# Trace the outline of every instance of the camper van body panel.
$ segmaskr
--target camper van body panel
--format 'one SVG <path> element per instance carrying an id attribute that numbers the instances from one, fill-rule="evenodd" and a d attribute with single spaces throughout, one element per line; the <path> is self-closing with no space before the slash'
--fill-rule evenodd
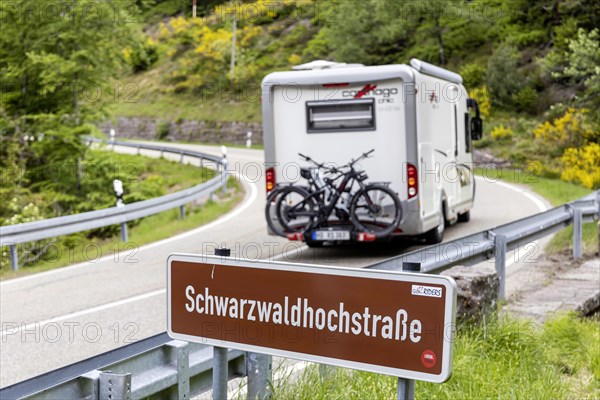
<path id="1" fill-rule="evenodd" d="M 373 148 L 374 157 L 361 161 L 359 167 L 367 172 L 370 182 L 378 181 L 389 182 L 401 199 L 403 215 L 399 227 L 404 235 L 418 235 L 436 227 L 439 223 L 441 214 L 439 208 L 443 196 L 452 197 L 446 200 L 454 214 L 456 204 L 461 203 L 463 193 L 442 179 L 442 165 L 470 160 L 470 155 L 461 155 L 457 137 L 465 138 L 464 126 L 454 131 L 454 105 L 440 99 L 435 103 L 422 96 L 420 85 L 426 90 L 430 87 L 452 85 L 459 94 L 467 95 L 462 86 L 423 74 L 406 65 L 388 65 L 388 66 L 354 67 L 340 69 L 278 72 L 270 74 L 263 80 L 262 95 L 265 159 L 266 167 L 274 166 L 277 183 L 301 181 L 298 167 L 308 165 L 297 154 L 303 153 L 318 161 L 341 165 Z M 406 162 L 418 166 L 420 180 L 418 196 L 408 200 L 406 180 Z M 466 110 L 466 97 L 457 103 L 457 126 L 463 121 Z M 343 107 L 320 108 L 338 101 Z M 369 105 L 373 106 L 373 121 L 368 119 Z M 463 201 L 463 213 L 473 203 Z M 353 100 L 363 103 L 354 107 Z M 336 125 L 338 120 L 344 120 L 344 124 Z M 458 143 L 459 155 L 454 154 Z"/>

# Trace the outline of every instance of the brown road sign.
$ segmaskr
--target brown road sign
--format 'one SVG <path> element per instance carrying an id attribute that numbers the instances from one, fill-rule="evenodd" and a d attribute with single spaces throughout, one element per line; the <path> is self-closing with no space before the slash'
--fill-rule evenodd
<path id="1" fill-rule="evenodd" d="M 280 262 L 262 262 L 198 255 L 170 255 L 167 264 L 168 332 L 171 337 L 183 340 L 381 373 L 405 378 L 444 383 L 451 374 L 455 316 L 456 286 L 452 278 L 431 275 L 296 264 Z"/>

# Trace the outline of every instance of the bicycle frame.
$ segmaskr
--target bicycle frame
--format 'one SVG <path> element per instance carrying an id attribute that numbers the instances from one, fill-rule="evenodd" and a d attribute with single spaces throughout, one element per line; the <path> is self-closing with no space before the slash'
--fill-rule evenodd
<path id="1" fill-rule="evenodd" d="M 311 193 L 301 202 L 294 206 L 289 210 L 286 211 L 294 216 L 298 216 L 317 217 L 317 223 L 313 222 L 313 226 L 318 225 L 323 222 L 328 220 L 332 213 L 336 209 L 338 201 L 350 183 L 350 188 L 356 181 L 362 190 L 365 186 L 360 179 L 355 179 L 360 175 L 351 164 L 349 172 L 341 173 L 330 181 L 336 181 L 339 177 L 344 176 L 344 178 L 338 187 L 331 185 L 335 190 L 331 199 L 326 203 L 323 195 L 326 193 L 326 189 L 322 188 L 315 192 Z M 317 213 L 309 212 L 295 209 L 299 208 L 303 208 L 309 198 L 314 199 L 317 203 L 319 209 Z"/>

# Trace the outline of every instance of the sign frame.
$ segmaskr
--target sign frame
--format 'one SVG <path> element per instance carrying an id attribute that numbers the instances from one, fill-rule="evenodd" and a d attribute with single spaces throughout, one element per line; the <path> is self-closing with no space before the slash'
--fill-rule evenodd
<path id="1" fill-rule="evenodd" d="M 394 376 L 401 378 L 440 383 L 447 381 L 451 377 L 456 325 L 456 309 L 457 287 L 455 281 L 451 277 L 418 273 L 329 266 L 321 265 L 258 260 L 250 260 L 241 258 L 183 253 L 170 254 L 167 260 L 167 287 L 166 291 L 167 303 L 167 331 L 170 338 L 208 345 L 289 358 Z M 248 268 L 327 275 L 408 282 L 416 285 L 423 284 L 443 285 L 446 289 L 444 308 L 444 325 L 452 324 L 448 333 L 445 328 L 442 335 L 443 345 L 440 374 L 434 374 L 336 358 L 273 348 L 250 344 L 216 339 L 174 332 L 172 328 L 171 275 L 172 262 L 183 262 L 203 264 L 211 264 L 241 268 Z"/>

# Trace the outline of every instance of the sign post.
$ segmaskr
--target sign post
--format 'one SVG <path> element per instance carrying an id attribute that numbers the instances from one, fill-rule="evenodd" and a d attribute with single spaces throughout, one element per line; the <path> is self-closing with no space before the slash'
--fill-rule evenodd
<path id="1" fill-rule="evenodd" d="M 199 255 L 176 254 L 169 257 L 167 263 L 168 332 L 172 338 L 216 346 L 297 359 L 396 376 L 404 379 L 408 390 L 402 392 L 414 395 L 414 379 L 440 383 L 449 379 L 452 369 L 456 292 L 455 282 L 449 277 L 403 272 L 396 272 L 245 260 Z"/>
<path id="2" fill-rule="evenodd" d="M 414 400 L 415 396 L 415 381 L 413 380 L 399 377 L 398 380 L 398 387 L 397 396 L 398 400 Z M 420 263 L 404 262 L 403 265 L 403 271 L 410 272 L 420 272 Z"/>

